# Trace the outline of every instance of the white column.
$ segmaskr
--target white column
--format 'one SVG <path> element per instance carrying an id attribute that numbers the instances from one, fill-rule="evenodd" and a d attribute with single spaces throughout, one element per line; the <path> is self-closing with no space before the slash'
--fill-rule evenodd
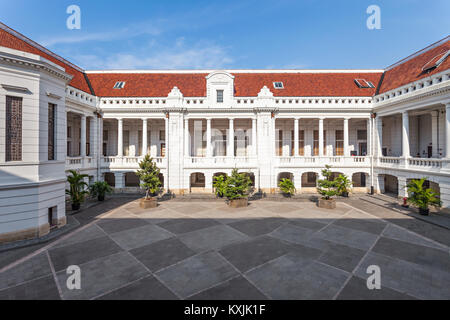
<path id="1" fill-rule="evenodd" d="M 446 106 L 446 112 L 445 131 L 445 138 L 446 136 L 445 143 L 445 158 L 450 158 L 450 103 L 447 103 Z"/>
<path id="2" fill-rule="evenodd" d="M 81 157 L 85 157 L 86 155 L 86 117 L 85 115 L 81 115 L 81 127 L 80 146 L 80 155 Z"/>
<path id="3" fill-rule="evenodd" d="M 402 157 L 405 158 L 409 158 L 410 156 L 409 132 L 409 116 L 407 111 L 406 111 L 402 113 Z"/>
<path id="4" fill-rule="evenodd" d="M 93 159 L 95 159 L 97 152 L 98 148 L 97 147 L 97 140 L 98 142 L 97 136 L 98 132 L 97 123 L 97 116 L 95 116 L 89 118 L 90 124 L 90 136 L 89 143 L 90 147 L 89 151 L 90 155 Z"/>
<path id="5" fill-rule="evenodd" d="M 255 157 L 256 157 L 257 153 L 257 147 L 256 143 L 257 139 L 257 130 L 256 128 L 257 124 L 257 120 L 258 119 L 254 118 L 252 120 L 252 156 Z"/>
<path id="6" fill-rule="evenodd" d="M 344 155 L 345 157 L 349 157 L 350 156 L 349 147 L 349 120 L 348 118 L 344 118 L 344 129 L 343 127 L 344 135 Z"/>
<path id="7" fill-rule="evenodd" d="M 144 156 L 147 154 L 148 136 L 148 120 L 147 118 L 143 118 L 142 121 L 143 121 L 142 132 L 142 150 L 141 155 Z"/>
<path id="8" fill-rule="evenodd" d="M 211 136 L 211 118 L 207 118 L 206 138 L 207 140 L 206 153 L 206 157 L 210 158 L 211 156 L 212 158 L 212 153 Z"/>
<path id="9" fill-rule="evenodd" d="M 375 120 L 376 124 L 375 123 L 376 128 L 376 132 L 375 151 L 375 155 L 378 157 L 382 157 L 383 135 L 383 122 L 382 117 L 377 116 Z"/>
<path id="10" fill-rule="evenodd" d="M 169 146 L 168 144 L 169 140 L 169 116 L 166 116 L 165 119 L 165 158 L 168 158 Z"/>
<path id="11" fill-rule="evenodd" d="M 321 158 L 324 154 L 324 134 L 323 136 L 324 130 L 324 120 L 323 118 L 319 118 L 319 155 Z"/>
<path id="12" fill-rule="evenodd" d="M 431 114 L 431 122 L 432 142 L 432 156 L 433 158 L 437 158 L 439 157 L 439 153 L 438 136 L 439 135 L 438 128 L 439 115 L 439 111 L 432 111 Z"/>
<path id="13" fill-rule="evenodd" d="M 369 119 L 367 119 L 366 129 L 367 131 L 367 156 L 371 156 L 372 154 L 372 141 L 373 143 L 372 136 L 372 121 L 370 117 Z"/>
<path id="14" fill-rule="evenodd" d="M 123 157 L 123 119 L 121 118 L 118 119 L 118 146 L 117 153 L 118 157 Z"/>
<path id="15" fill-rule="evenodd" d="M 299 156 L 299 119 L 297 118 L 295 119 L 294 120 L 294 155 L 295 157 Z"/>
<path id="16" fill-rule="evenodd" d="M 235 119 L 231 118 L 229 120 L 229 128 L 228 145 L 228 149 L 227 156 L 230 157 L 234 157 L 234 120 Z"/>
<path id="17" fill-rule="evenodd" d="M 190 149 L 189 147 L 190 143 L 189 126 L 189 119 L 185 119 L 184 122 L 184 137 L 185 149 L 184 153 L 185 157 L 190 157 Z"/>

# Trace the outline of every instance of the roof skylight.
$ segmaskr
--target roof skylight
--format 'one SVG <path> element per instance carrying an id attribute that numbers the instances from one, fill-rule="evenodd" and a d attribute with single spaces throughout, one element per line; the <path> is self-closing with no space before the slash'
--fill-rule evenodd
<path id="1" fill-rule="evenodd" d="M 125 85 L 125 82 L 121 81 L 117 81 L 113 88 L 114 89 L 123 89 Z"/>
<path id="2" fill-rule="evenodd" d="M 375 87 L 372 82 L 368 81 L 364 79 L 356 79 L 354 80 L 356 84 L 359 88 L 375 88 Z"/>
<path id="3" fill-rule="evenodd" d="M 273 85 L 275 89 L 283 89 L 284 87 L 283 82 L 273 82 Z"/>

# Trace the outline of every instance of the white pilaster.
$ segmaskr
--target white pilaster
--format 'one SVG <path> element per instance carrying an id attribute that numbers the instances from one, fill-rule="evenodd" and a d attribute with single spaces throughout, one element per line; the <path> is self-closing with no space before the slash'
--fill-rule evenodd
<path id="1" fill-rule="evenodd" d="M 118 119 L 118 146 L 117 153 L 118 157 L 123 157 L 123 119 L 121 118 Z"/>
<path id="2" fill-rule="evenodd" d="M 367 156 L 371 156 L 373 151 L 372 150 L 372 145 L 373 141 L 372 134 L 372 119 L 370 118 L 368 119 L 367 120 L 366 128 L 367 132 Z"/>
<path id="3" fill-rule="evenodd" d="M 378 157 L 382 157 L 383 133 L 383 121 L 381 117 L 376 117 L 375 121 L 376 125 L 376 132 L 375 151 L 375 155 Z"/>
<path id="4" fill-rule="evenodd" d="M 410 156 L 409 132 L 409 116 L 407 111 L 406 111 L 402 113 L 402 157 L 405 158 L 409 158 Z"/>
<path id="5" fill-rule="evenodd" d="M 252 156 L 255 157 L 256 157 L 257 153 L 257 130 L 256 125 L 257 127 L 257 120 L 258 119 L 254 118 L 252 120 L 252 139 L 251 137 L 252 145 Z"/>
<path id="6" fill-rule="evenodd" d="M 228 149 L 227 156 L 230 157 L 234 157 L 234 120 L 235 119 L 231 118 L 229 120 L 229 128 L 228 145 Z"/>
<path id="7" fill-rule="evenodd" d="M 294 155 L 295 157 L 299 156 L 299 119 L 297 118 L 295 119 L 294 120 Z"/>
<path id="8" fill-rule="evenodd" d="M 143 121 L 142 132 L 142 148 L 141 155 L 144 156 L 147 154 L 148 138 L 148 120 L 147 118 L 143 118 L 142 121 Z"/>
<path id="9" fill-rule="evenodd" d="M 432 143 L 432 157 L 434 158 L 438 158 L 439 156 L 438 135 L 439 135 L 438 131 L 439 111 L 432 111 L 431 114 L 431 123 Z"/>
<path id="10" fill-rule="evenodd" d="M 165 158 L 168 158 L 169 146 L 169 116 L 166 116 L 165 119 Z"/>
<path id="11" fill-rule="evenodd" d="M 185 119 L 184 122 L 184 153 L 185 157 L 190 157 L 190 147 L 189 149 L 190 143 L 189 124 L 189 119 Z"/>
<path id="12" fill-rule="evenodd" d="M 319 118 L 319 155 L 321 158 L 324 154 L 324 120 L 323 118 Z"/>
<path id="13" fill-rule="evenodd" d="M 212 158 L 212 153 L 211 136 L 211 118 L 207 118 L 206 138 L 207 140 L 206 153 L 206 157 L 210 158 L 211 156 Z"/>
<path id="14" fill-rule="evenodd" d="M 344 156 L 348 157 L 350 156 L 349 147 L 349 120 L 348 118 L 344 118 L 344 130 L 343 128 L 344 134 Z"/>
<path id="15" fill-rule="evenodd" d="M 81 157 L 85 157 L 86 155 L 86 117 L 85 115 L 81 115 L 81 127 L 80 146 L 80 155 Z"/>
<path id="16" fill-rule="evenodd" d="M 450 158 L 450 103 L 448 103 L 444 106 L 446 107 L 446 112 L 445 131 L 445 138 L 446 136 L 445 145 L 445 158 Z"/>

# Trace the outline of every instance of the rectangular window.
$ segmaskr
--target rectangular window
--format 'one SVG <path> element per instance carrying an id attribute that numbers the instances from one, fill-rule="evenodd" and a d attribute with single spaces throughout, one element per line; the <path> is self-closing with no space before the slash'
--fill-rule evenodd
<path id="1" fill-rule="evenodd" d="M 344 134 L 343 130 L 336 130 L 335 133 L 335 152 L 336 156 L 343 156 L 344 154 Z"/>
<path id="2" fill-rule="evenodd" d="M 72 128 L 73 127 L 69 126 L 67 128 L 67 138 L 71 138 L 72 136 Z"/>
<path id="3" fill-rule="evenodd" d="M 223 103 L 224 99 L 223 101 L 224 97 L 224 90 L 217 90 L 217 103 Z"/>
<path id="4" fill-rule="evenodd" d="M 108 141 L 108 130 L 103 130 L 103 141 Z"/>
<path id="5" fill-rule="evenodd" d="M 304 130 L 300 130 L 299 133 L 299 155 L 304 156 L 304 152 L 305 138 Z"/>
<path id="6" fill-rule="evenodd" d="M 313 146 L 314 156 L 318 156 L 319 154 L 319 132 L 318 130 L 314 130 L 313 135 Z M 326 155 L 326 130 L 324 130 L 323 137 L 324 137 L 323 142 L 324 152 Z M 321 156 L 323 156 L 322 154 Z"/>
<path id="7" fill-rule="evenodd" d="M 165 141 L 165 132 L 164 130 L 160 130 L 159 133 L 159 140 L 161 141 Z"/>
<path id="8" fill-rule="evenodd" d="M 165 143 L 161 143 L 160 149 L 160 153 L 161 157 L 165 157 L 166 156 L 166 152 Z"/>
<path id="9" fill-rule="evenodd" d="M 55 160 L 55 121 L 56 105 L 49 102 L 48 107 L 48 160 Z"/>
<path id="10" fill-rule="evenodd" d="M 278 132 L 278 138 L 276 142 L 277 142 L 277 156 L 282 156 L 283 154 L 282 150 L 283 136 L 283 132 L 284 131 L 280 130 Z"/>
<path id="11" fill-rule="evenodd" d="M 357 139 L 360 140 L 367 140 L 367 130 L 357 130 Z"/>
<path id="12" fill-rule="evenodd" d="M 22 161 L 22 98 L 14 97 L 6 96 L 6 126 L 5 161 Z"/>

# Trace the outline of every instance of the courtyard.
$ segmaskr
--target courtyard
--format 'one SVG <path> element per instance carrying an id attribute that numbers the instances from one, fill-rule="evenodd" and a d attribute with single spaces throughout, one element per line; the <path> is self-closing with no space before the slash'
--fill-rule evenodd
<path id="1" fill-rule="evenodd" d="M 202 300 L 229 299 L 233 300 L 264 299 L 450 299 L 449 230 L 358 200 L 339 202 L 336 210 L 319 209 L 310 201 L 253 201 L 245 209 L 231 209 L 222 201 L 162 201 L 156 209 L 139 209 L 138 200 L 131 199 L 124 204 L 106 211 L 75 230 L 0 268 L 0 299 L 183 299 Z M 65 271 L 74 264 L 81 269 L 81 290 L 69 290 L 66 283 L 69 276 Z M 379 266 L 381 273 L 381 290 L 367 289 L 368 266 Z"/>

